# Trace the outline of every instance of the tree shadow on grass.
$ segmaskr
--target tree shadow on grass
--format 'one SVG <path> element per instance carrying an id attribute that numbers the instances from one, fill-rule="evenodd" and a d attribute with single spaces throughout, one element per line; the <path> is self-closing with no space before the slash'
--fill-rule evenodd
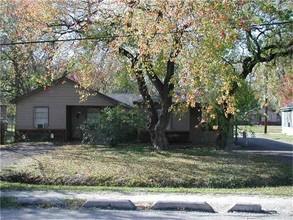
<path id="1" fill-rule="evenodd" d="M 103 145 L 87 145 L 86 148 L 93 149 L 95 149 L 101 152 L 114 152 L 122 154 L 135 153 L 139 154 L 142 153 L 154 152 L 155 150 L 151 147 L 149 145 L 139 144 L 123 144 L 115 146 Z"/>

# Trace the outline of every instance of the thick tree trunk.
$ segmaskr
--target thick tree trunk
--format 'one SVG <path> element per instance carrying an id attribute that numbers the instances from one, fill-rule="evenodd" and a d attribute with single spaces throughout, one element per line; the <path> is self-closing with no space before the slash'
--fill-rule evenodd
<path id="1" fill-rule="evenodd" d="M 154 137 L 152 141 L 152 143 L 155 149 L 160 150 L 165 150 L 169 148 L 169 145 L 167 137 L 165 133 L 165 129 L 163 129 L 163 128 L 159 126 L 156 130 L 155 128 Z"/>
<path id="2" fill-rule="evenodd" d="M 149 114 L 149 120 L 148 129 L 150 133 L 151 141 L 155 149 L 160 150 L 165 150 L 169 148 L 169 145 L 168 140 L 166 134 L 166 129 L 168 125 L 170 117 L 170 114 L 169 109 L 172 103 L 172 99 L 173 98 L 169 97 L 167 99 L 163 100 L 162 101 L 161 108 L 158 108 L 158 111 L 152 111 L 150 108 L 148 112 Z"/>
<path id="3" fill-rule="evenodd" d="M 160 150 L 165 150 L 169 148 L 169 145 L 166 133 L 166 130 L 169 122 L 170 116 L 170 112 L 169 110 L 172 104 L 172 98 L 171 94 L 170 94 L 173 89 L 173 84 L 169 82 L 174 74 L 174 66 L 175 66 L 174 62 L 168 60 L 167 65 L 167 73 L 163 84 L 160 85 L 162 89 L 159 89 L 161 98 L 159 113 L 156 110 L 157 117 L 149 117 L 154 120 L 150 122 L 150 124 L 149 129 L 152 143 L 155 149 Z M 153 110 L 148 112 L 153 113 Z M 157 121 L 154 119 L 158 119 Z M 157 87 L 159 87 L 158 84 Z"/>
<path id="4" fill-rule="evenodd" d="M 140 92 L 142 95 L 144 101 L 144 105 L 146 105 L 147 111 L 149 117 L 149 121 L 147 127 L 150 134 L 151 141 L 155 149 L 160 150 L 164 150 L 168 148 L 168 141 L 165 132 L 170 117 L 168 112 L 169 108 L 171 105 L 162 104 L 160 109 L 162 113 L 158 114 L 158 113 L 156 105 L 149 94 L 143 78 L 142 74 L 137 72 L 137 73 L 136 77 L 138 82 Z M 161 101 L 164 103 L 164 100 Z"/>
<path id="5" fill-rule="evenodd" d="M 151 135 L 151 140 L 153 145 L 155 149 L 160 150 L 165 150 L 169 148 L 169 145 L 166 133 L 166 128 L 167 128 L 170 116 L 171 115 L 167 112 L 168 113 L 163 113 L 163 110 L 162 112 L 159 116 L 159 120 L 157 122 Z"/>
<path id="6" fill-rule="evenodd" d="M 232 144 L 233 140 L 233 115 L 229 114 L 227 118 L 224 113 L 223 111 L 222 113 L 222 114 L 218 116 L 223 118 L 221 118 L 221 123 L 219 126 L 219 135 L 217 141 L 217 143 L 220 148 L 221 149 L 225 149 L 229 150 L 227 147 Z M 224 111 L 226 110 L 222 110 Z"/>
<path id="7" fill-rule="evenodd" d="M 152 110 L 150 108 L 148 111 L 149 118 L 149 122 L 147 126 L 148 130 L 150 134 L 151 142 L 154 143 L 154 141 L 156 138 L 156 134 L 155 129 L 156 125 L 158 122 L 158 117 L 157 112 L 150 111 Z M 157 149 L 156 146 L 155 148 Z"/>
<path id="8" fill-rule="evenodd" d="M 168 140 L 166 134 L 166 129 L 168 125 L 170 114 L 169 110 L 172 104 L 172 97 L 171 93 L 175 87 L 171 81 L 171 80 L 175 72 L 175 64 L 173 60 L 177 55 L 179 53 L 179 49 L 169 56 L 170 58 L 167 63 L 167 70 L 166 75 L 163 82 L 153 71 L 151 63 L 148 56 L 144 57 L 143 61 L 145 65 L 150 67 L 142 71 L 141 67 L 138 61 L 138 56 L 135 56 L 125 49 L 121 47 L 119 52 L 131 59 L 132 65 L 132 70 L 134 71 L 138 86 L 139 91 L 142 96 L 143 100 L 143 104 L 147 110 L 149 118 L 148 128 L 150 135 L 152 143 L 155 149 L 159 150 L 163 150 L 168 149 Z M 151 96 L 149 92 L 145 78 L 144 73 L 154 85 L 161 99 L 159 103 L 156 103 Z"/>

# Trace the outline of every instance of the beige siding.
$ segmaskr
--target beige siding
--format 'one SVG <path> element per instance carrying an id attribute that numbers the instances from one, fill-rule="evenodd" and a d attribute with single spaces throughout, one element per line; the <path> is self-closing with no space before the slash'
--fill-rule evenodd
<path id="1" fill-rule="evenodd" d="M 184 114 L 175 114 L 177 113 L 172 114 L 171 119 L 171 127 L 170 131 L 189 131 L 190 125 L 190 115 L 189 111 L 187 112 L 182 113 Z"/>
<path id="2" fill-rule="evenodd" d="M 37 106 L 49 106 L 49 125 L 48 129 L 66 129 L 66 106 L 114 106 L 115 102 L 99 94 L 96 96 L 89 96 L 86 102 L 80 102 L 80 97 L 75 87 L 74 88 L 74 83 L 70 81 L 66 81 L 66 83 L 61 84 L 61 83 L 42 91 L 36 93 L 17 101 L 17 108 L 16 115 L 17 129 L 34 129 L 33 124 L 33 108 Z"/>

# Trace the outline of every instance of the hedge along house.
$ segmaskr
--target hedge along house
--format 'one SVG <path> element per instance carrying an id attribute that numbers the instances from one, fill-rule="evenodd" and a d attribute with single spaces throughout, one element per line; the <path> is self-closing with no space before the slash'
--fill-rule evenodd
<path id="1" fill-rule="evenodd" d="M 78 85 L 76 82 L 66 77 L 63 77 L 53 82 L 50 86 L 36 89 L 27 94 L 18 97 L 11 101 L 12 103 L 16 104 L 16 140 L 44 140 L 53 139 L 62 141 L 73 140 L 75 139 L 80 140 L 82 137 L 80 126 L 86 119 L 97 113 L 104 107 L 111 107 L 119 105 L 123 105 L 128 108 L 132 108 L 131 107 L 112 98 L 95 91 L 95 95 L 90 95 L 85 102 L 80 102 L 80 95 L 76 86 Z"/>
<path id="2" fill-rule="evenodd" d="M 66 77 L 62 77 L 52 83 L 52 85 L 45 88 L 41 87 L 14 99 L 12 103 L 16 104 L 16 141 L 23 141 L 42 140 L 46 141 L 51 139 L 60 141 L 81 140 L 82 136 L 80 125 L 87 119 L 98 113 L 102 109 L 106 107 L 113 107 L 121 105 L 129 109 L 133 107 L 135 103 L 139 103 L 140 95 L 132 94 L 103 94 L 96 92 L 88 97 L 86 101 L 81 102 L 79 92 L 77 88 L 78 83 Z M 217 131 L 204 130 L 201 125 L 201 111 L 199 105 L 198 107 L 189 109 L 181 114 L 172 113 L 166 132 L 170 143 L 193 143 L 198 144 L 207 143 L 216 144 Z M 147 131 L 140 134 L 139 139 L 142 142 L 149 142 L 150 138 Z"/>

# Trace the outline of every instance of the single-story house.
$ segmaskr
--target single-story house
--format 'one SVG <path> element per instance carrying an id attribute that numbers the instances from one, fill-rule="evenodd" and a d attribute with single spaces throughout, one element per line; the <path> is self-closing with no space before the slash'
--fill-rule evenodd
<path id="1" fill-rule="evenodd" d="M 281 107 L 282 117 L 282 133 L 289 135 L 293 135 L 293 103 L 292 103 L 287 106 L 282 108 Z"/>
<path id="2" fill-rule="evenodd" d="M 133 108 L 133 102 L 140 96 L 132 94 L 104 94 L 97 92 L 90 96 L 83 102 L 80 101 L 80 95 L 76 86 L 79 84 L 65 76 L 55 81 L 50 86 L 36 89 L 27 94 L 23 95 L 12 100 L 12 103 L 16 104 L 16 139 L 19 140 L 37 136 L 41 136 L 45 139 L 52 138 L 65 141 L 82 139 L 82 134 L 80 126 L 86 119 L 97 113 L 104 107 L 113 107 L 118 105 L 122 105 L 126 108 Z M 201 127 L 197 126 L 201 120 L 201 113 L 200 108 L 191 108 L 181 115 L 172 114 L 167 131 L 170 142 L 205 143 L 216 143 L 216 131 L 203 131 Z"/>
<path id="3" fill-rule="evenodd" d="M 268 108 L 266 117 L 265 115 L 265 108 L 263 107 L 264 108 L 251 110 L 246 114 L 249 116 L 250 122 L 253 125 L 264 125 L 265 119 L 267 117 L 267 121 L 268 125 L 281 125 L 281 117 L 280 113 L 273 109 L 269 107 Z"/>

